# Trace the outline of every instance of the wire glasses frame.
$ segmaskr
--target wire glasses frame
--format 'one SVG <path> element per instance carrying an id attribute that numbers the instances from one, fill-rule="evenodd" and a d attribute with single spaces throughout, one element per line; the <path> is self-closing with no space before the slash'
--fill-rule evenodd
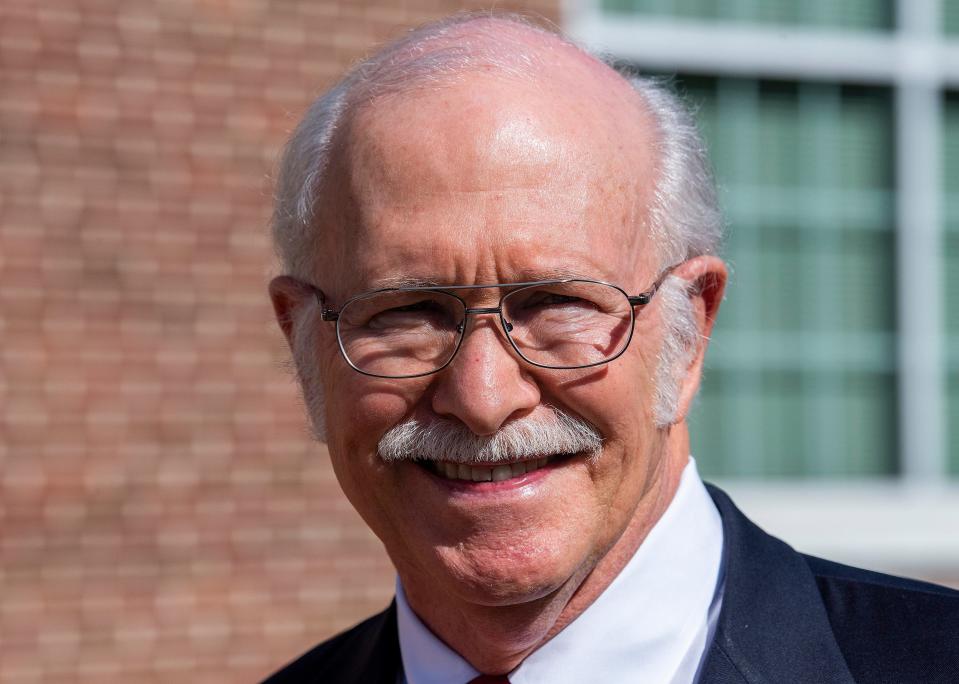
<path id="1" fill-rule="evenodd" d="M 462 345 L 466 332 L 469 316 L 479 314 L 495 314 L 512 348 L 522 360 L 536 367 L 557 370 L 588 368 L 609 363 L 625 353 L 633 337 L 635 321 L 635 308 L 647 306 L 665 279 L 678 264 L 666 268 L 647 290 L 636 295 L 630 295 L 620 287 L 604 281 L 580 278 L 559 279 L 506 283 L 401 287 L 385 288 L 362 293 L 351 297 L 338 309 L 326 305 L 323 292 L 313 285 L 309 285 L 320 307 L 322 321 L 335 323 L 338 346 L 343 358 L 352 369 L 366 376 L 395 379 L 403 379 L 421 377 L 439 372 L 451 364 Z M 520 293 L 545 286 L 570 285 L 576 284 L 597 285 L 613 289 L 621 294 L 628 304 L 629 317 L 627 339 L 615 353 L 598 361 L 568 365 L 558 365 L 539 362 L 530 358 L 521 350 L 512 334 L 514 327 L 504 314 L 504 302 Z M 377 373 L 359 367 L 350 356 L 346 348 L 341 327 L 343 319 L 342 315 L 354 303 L 380 295 L 391 293 L 438 293 L 458 302 L 462 309 L 462 317 L 456 327 L 456 340 L 445 361 L 436 367 L 426 371 L 401 375 Z M 470 307 L 465 300 L 453 292 L 492 288 L 498 289 L 513 288 L 500 297 L 498 307 Z"/>

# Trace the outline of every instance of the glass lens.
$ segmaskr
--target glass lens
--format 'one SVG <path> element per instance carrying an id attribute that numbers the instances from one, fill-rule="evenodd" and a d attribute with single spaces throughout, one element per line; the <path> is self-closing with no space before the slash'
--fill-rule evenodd
<path id="1" fill-rule="evenodd" d="M 387 291 L 368 294 L 348 302 L 340 313 L 337 323 L 340 343 L 346 356 L 355 367 L 363 372 L 386 377 L 405 377 L 431 372 L 447 363 L 455 351 L 461 334 L 460 325 L 465 317 L 464 305 L 457 297 L 441 292 L 405 291 Z"/>
<path id="2" fill-rule="evenodd" d="M 510 337 L 520 353 L 531 362 L 557 368 L 585 366 L 609 360 L 622 352 L 629 340 L 632 328 L 632 309 L 626 295 L 615 287 L 587 281 L 572 281 L 565 283 L 531 286 L 511 292 L 503 300 L 503 316 L 511 326 Z"/>

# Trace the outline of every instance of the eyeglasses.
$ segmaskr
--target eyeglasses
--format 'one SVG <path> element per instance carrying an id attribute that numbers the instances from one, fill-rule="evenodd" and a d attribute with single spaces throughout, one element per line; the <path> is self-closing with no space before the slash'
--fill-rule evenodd
<path id="1" fill-rule="evenodd" d="M 347 300 L 339 310 L 325 305 L 323 292 L 312 286 L 322 312 L 322 321 L 335 322 L 338 344 L 344 358 L 353 369 L 365 375 L 386 378 L 414 378 L 438 372 L 451 363 L 464 339 L 469 315 L 496 314 L 511 346 L 522 359 L 533 366 L 551 369 L 579 369 L 608 363 L 624 353 L 632 338 L 635 318 L 634 309 L 648 304 L 673 266 L 663 272 L 648 291 L 632 296 L 613 284 L 577 278 L 513 283 L 388 288 L 360 294 Z M 489 288 L 510 288 L 495 307 L 471 307 L 454 292 Z"/>

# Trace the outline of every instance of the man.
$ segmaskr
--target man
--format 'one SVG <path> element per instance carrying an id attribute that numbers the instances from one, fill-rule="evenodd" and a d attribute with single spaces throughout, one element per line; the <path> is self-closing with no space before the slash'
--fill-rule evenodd
<path id="1" fill-rule="evenodd" d="M 959 681 L 959 595 L 946 589 L 869 573 L 802 556 L 749 524 L 721 492 L 704 488 L 691 459 L 686 416 L 698 386 L 706 346 L 728 273 L 716 255 L 722 231 L 710 175 L 693 125 L 674 98 L 650 81 L 626 78 L 562 39 L 515 19 L 465 16 L 423 27 L 357 66 L 309 110 L 284 153 L 273 231 L 285 272 L 269 286 L 277 318 L 291 346 L 315 432 L 327 441 L 336 476 L 348 498 L 385 546 L 398 572 L 396 601 L 388 610 L 320 646 L 274 675 L 272 682 L 434 682 L 507 681 L 513 682 L 918 682 Z"/>

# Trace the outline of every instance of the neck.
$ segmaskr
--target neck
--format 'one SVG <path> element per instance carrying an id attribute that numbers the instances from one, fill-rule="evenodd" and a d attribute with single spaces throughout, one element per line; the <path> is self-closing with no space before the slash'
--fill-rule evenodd
<path id="1" fill-rule="evenodd" d="M 577 572 L 552 593 L 536 600 L 508 606 L 487 606 L 450 600 L 438 606 L 431 591 L 404 582 L 404 590 L 410 605 L 420 618 L 435 634 L 479 671 L 488 674 L 505 674 L 513 670 L 531 653 L 558 633 L 586 610 L 620 573 L 672 501 L 678 487 L 682 472 L 688 462 L 689 444 L 686 423 L 682 422 L 671 427 L 665 434 L 663 459 L 651 477 L 646 494 L 641 498 L 625 530 L 599 558 L 588 559 Z"/>

